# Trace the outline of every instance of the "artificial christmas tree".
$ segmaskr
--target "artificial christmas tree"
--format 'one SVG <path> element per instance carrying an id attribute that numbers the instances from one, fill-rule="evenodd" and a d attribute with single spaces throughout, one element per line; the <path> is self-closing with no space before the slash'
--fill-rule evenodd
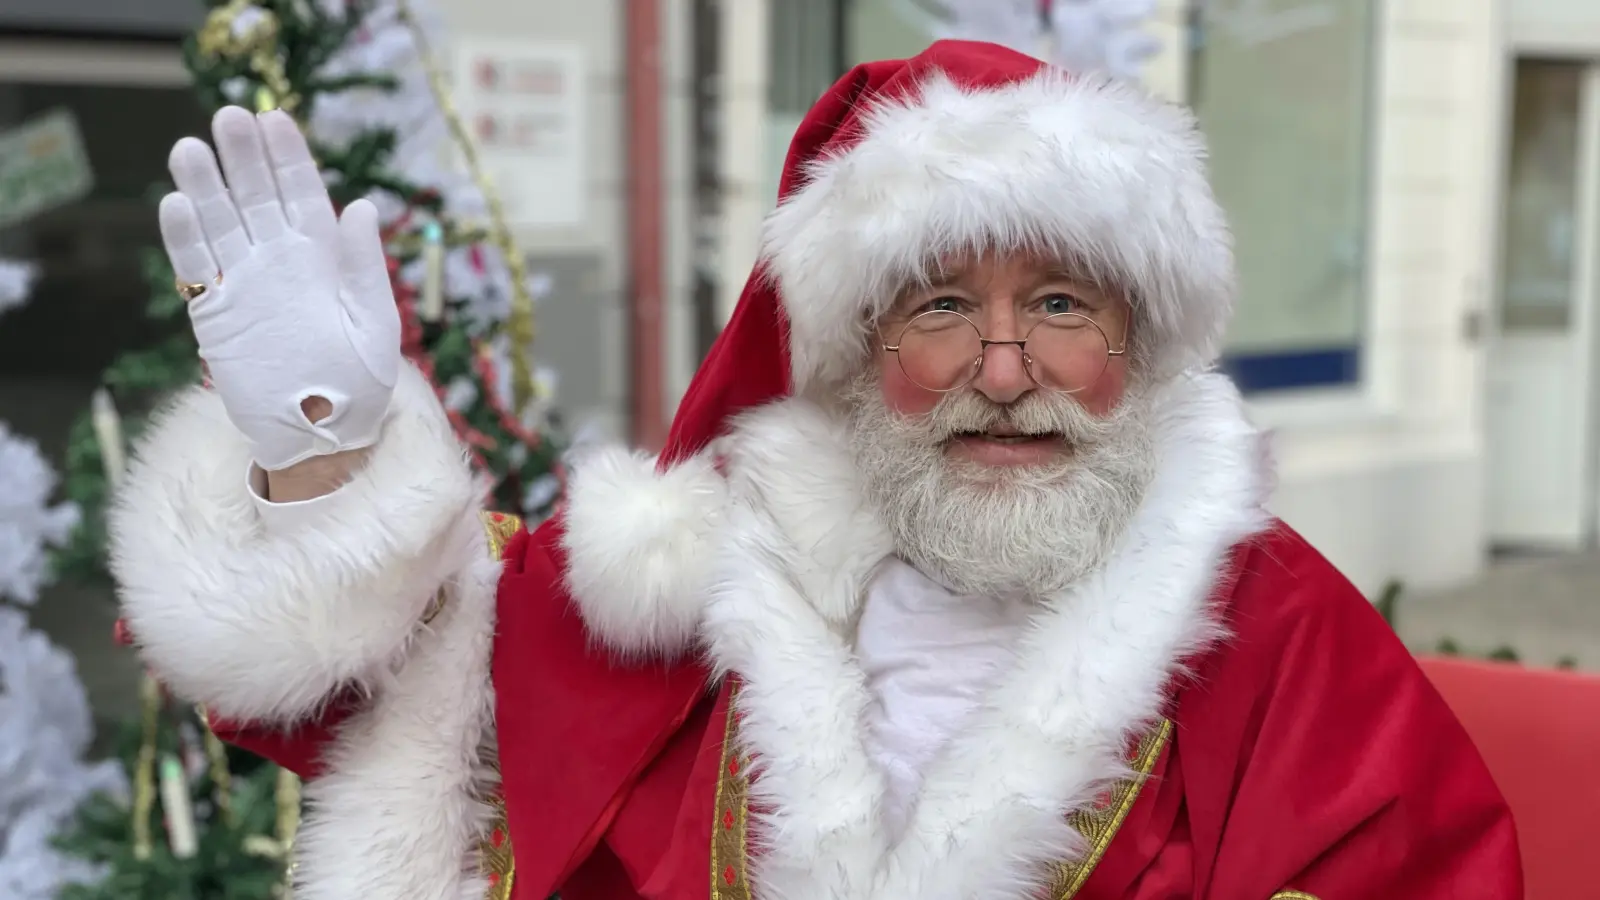
<path id="1" fill-rule="evenodd" d="M 431 15 L 409 0 L 232 0 L 213 5 L 206 23 L 185 47 L 185 58 L 207 109 L 233 104 L 282 109 L 294 115 L 307 133 L 337 208 L 364 196 L 378 205 L 396 299 L 403 317 L 403 352 L 432 377 L 479 469 L 493 484 L 490 506 L 540 521 L 559 495 L 559 424 L 549 403 L 555 378 L 531 365 L 535 296 L 544 280 L 524 272 L 492 188 L 476 171 L 470 141 L 454 110 L 430 50 Z M 67 495 L 84 510 L 83 523 L 57 561 L 63 573 L 105 581 L 103 512 L 107 496 L 103 445 L 112 406 L 102 403 L 99 412 L 87 411 L 74 430 L 66 471 Z M 184 329 L 160 345 L 125 354 L 106 371 L 103 381 L 128 439 L 137 439 L 141 416 L 166 394 L 201 377 L 193 337 Z M 150 250 L 146 267 L 152 295 L 147 314 L 165 320 L 184 314 L 169 265 L 159 249 Z"/>
<path id="2" fill-rule="evenodd" d="M 559 495 L 557 424 L 549 404 L 553 378 L 531 365 L 536 280 L 524 273 L 491 186 L 477 171 L 473 151 L 429 51 L 432 17 L 406 0 L 232 0 L 212 3 L 204 26 L 186 43 L 185 58 L 202 102 L 211 111 L 228 104 L 289 112 L 306 132 L 336 207 L 365 196 L 378 206 L 394 295 L 403 319 L 402 352 L 430 376 L 491 492 L 484 503 L 538 521 Z M 171 700 L 152 679 L 145 681 L 141 714 L 127 729 L 121 752 L 132 782 L 131 801 L 104 795 L 84 804 L 59 844 L 96 872 L 98 879 L 62 895 L 69 900 L 204 898 L 259 900 L 284 897 L 300 800 L 295 777 L 218 742 L 199 713 Z M 204 377 L 193 337 L 183 328 L 163 343 L 125 354 L 104 374 L 102 390 L 74 427 L 67 460 L 66 492 L 83 516 L 54 563 L 65 575 L 105 581 L 105 508 L 115 489 L 128 442 L 137 438 L 145 415 L 169 393 Z M 152 247 L 146 259 L 150 316 L 169 320 L 185 314 L 166 255 Z"/>

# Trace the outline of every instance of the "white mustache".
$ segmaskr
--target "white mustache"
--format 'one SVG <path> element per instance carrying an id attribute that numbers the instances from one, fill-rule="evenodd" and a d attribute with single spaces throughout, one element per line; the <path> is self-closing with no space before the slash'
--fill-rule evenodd
<path id="1" fill-rule="evenodd" d="M 974 390 L 967 389 L 944 396 L 928 414 L 904 420 L 910 434 L 917 434 L 930 445 L 940 444 L 957 435 L 979 433 L 1005 428 L 1029 435 L 1059 435 L 1072 445 L 1090 445 L 1100 441 L 1115 428 L 1117 415 L 1098 417 L 1091 414 L 1076 400 L 1068 395 L 1033 391 L 1009 404 L 998 404 Z"/>

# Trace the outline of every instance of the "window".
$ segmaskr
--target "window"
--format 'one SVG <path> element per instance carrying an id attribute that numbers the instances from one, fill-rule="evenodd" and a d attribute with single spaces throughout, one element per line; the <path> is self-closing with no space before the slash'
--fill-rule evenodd
<path id="1" fill-rule="evenodd" d="M 1241 285 L 1225 364 L 1246 392 L 1351 384 L 1360 378 L 1366 287 L 1375 0 L 1209 0 L 1193 12 L 1189 97 L 1210 145 L 1212 184 L 1234 227 Z"/>
<path id="2" fill-rule="evenodd" d="M 808 109 L 849 68 L 844 55 L 847 0 L 772 0 L 769 13 L 769 63 L 767 157 L 766 171 L 769 182 L 764 194 L 772 204 L 776 202 L 778 186 L 789 144 Z"/>

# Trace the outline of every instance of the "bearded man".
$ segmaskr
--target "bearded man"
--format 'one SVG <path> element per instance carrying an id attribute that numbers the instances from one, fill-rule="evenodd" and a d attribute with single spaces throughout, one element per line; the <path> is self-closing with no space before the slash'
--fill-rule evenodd
<path id="1" fill-rule="evenodd" d="M 222 168 L 202 141 L 177 145 L 162 228 L 214 386 L 180 396 L 145 438 L 110 522 L 126 620 L 146 659 L 176 692 L 206 705 L 222 734 L 308 775 L 309 812 L 295 850 L 300 900 L 508 897 L 843 900 L 1520 898 L 1518 853 L 1509 813 L 1467 737 L 1376 612 L 1313 548 L 1266 513 L 1266 455 L 1216 357 L 1234 290 L 1229 235 L 1204 177 L 1201 144 L 1187 115 L 1106 80 L 1072 77 L 990 44 L 941 42 L 913 59 L 863 64 L 819 100 L 796 134 L 757 272 L 683 402 L 661 458 L 603 449 L 577 462 L 562 514 L 530 533 L 488 513 L 434 391 L 404 362 L 372 206 L 357 201 L 337 217 L 290 119 L 223 109 L 213 127 Z"/>

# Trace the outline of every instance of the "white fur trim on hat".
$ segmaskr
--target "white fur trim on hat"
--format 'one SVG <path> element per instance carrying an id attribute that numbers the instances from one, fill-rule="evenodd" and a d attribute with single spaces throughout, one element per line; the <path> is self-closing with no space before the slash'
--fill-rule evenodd
<path id="1" fill-rule="evenodd" d="M 869 329 L 903 285 L 942 253 L 973 247 L 1039 247 L 1068 253 L 1132 292 L 1140 341 L 1163 374 L 1214 362 L 1235 292 L 1231 236 L 1205 177 L 1203 142 L 1186 110 L 1104 77 L 1071 76 L 1049 67 L 1027 80 L 989 88 L 962 87 L 940 72 L 908 97 L 880 98 L 863 117 L 863 134 L 853 146 L 809 163 L 805 181 L 769 216 L 763 232 L 763 258 L 776 282 L 789 320 L 794 389 L 846 378 L 864 359 Z"/>

